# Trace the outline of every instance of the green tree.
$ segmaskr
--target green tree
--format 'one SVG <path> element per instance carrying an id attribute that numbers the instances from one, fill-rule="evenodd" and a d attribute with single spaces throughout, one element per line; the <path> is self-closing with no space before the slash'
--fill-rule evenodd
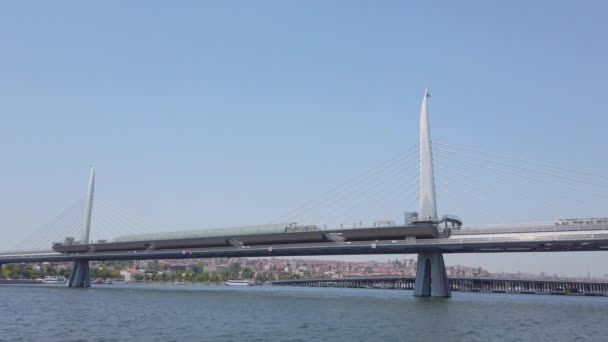
<path id="1" fill-rule="evenodd" d="M 203 272 L 196 275 L 195 280 L 198 282 L 207 282 L 210 280 L 209 273 L 207 272 Z"/>
<path id="2" fill-rule="evenodd" d="M 263 283 L 272 279 L 271 275 L 267 273 L 258 272 L 255 276 L 254 280 L 257 282 L 262 283 Z"/>
<path id="3" fill-rule="evenodd" d="M 232 278 L 237 278 L 232 276 L 233 273 L 229 270 L 226 270 L 219 273 L 218 272 L 219 280 L 221 281 L 225 281 Z"/>
<path id="4" fill-rule="evenodd" d="M 15 278 L 17 274 L 16 269 L 16 265 L 12 264 L 9 264 L 5 266 L 4 267 L 3 269 L 4 277 L 8 279 L 13 279 Z"/>
<path id="5" fill-rule="evenodd" d="M 254 277 L 255 273 L 251 268 L 247 267 L 245 267 L 242 271 L 242 278 L 245 279 L 251 279 Z"/>

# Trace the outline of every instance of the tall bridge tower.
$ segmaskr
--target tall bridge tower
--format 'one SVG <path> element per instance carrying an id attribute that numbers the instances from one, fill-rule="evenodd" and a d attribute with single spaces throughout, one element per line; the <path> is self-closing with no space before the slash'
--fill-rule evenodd
<path id="1" fill-rule="evenodd" d="M 93 166 L 91 166 L 90 176 L 88 186 L 87 196 L 85 200 L 85 208 L 81 239 L 80 243 L 87 244 L 90 242 L 90 232 L 92 215 L 95 183 L 95 171 Z M 74 260 L 72 270 L 67 282 L 65 286 L 72 287 L 91 287 L 90 278 L 90 266 L 88 260 Z"/>
<path id="2" fill-rule="evenodd" d="M 428 100 L 430 96 L 428 89 L 426 89 L 423 97 L 420 115 L 420 198 L 419 221 L 426 223 L 438 224 L 434 174 L 433 169 L 433 161 L 431 145 L 431 137 L 428 108 Z M 451 297 L 450 289 L 442 253 L 438 250 L 418 254 L 416 278 L 415 283 L 414 295 L 422 297 L 430 296 L 437 297 Z"/>

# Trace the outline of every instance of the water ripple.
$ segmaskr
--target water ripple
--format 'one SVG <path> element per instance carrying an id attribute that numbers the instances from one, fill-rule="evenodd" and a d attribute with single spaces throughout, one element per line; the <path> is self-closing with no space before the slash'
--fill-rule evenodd
<path id="1" fill-rule="evenodd" d="M 193 286 L 153 286 L 115 285 L 83 290 L 44 286 L 0 286 L 0 310 L 2 317 L 0 328 L 0 340 L 21 341 L 310 341 L 533 341 L 541 340 L 562 341 L 605 341 L 608 334 L 608 298 L 595 297 L 533 296 L 457 293 L 450 299 L 416 298 L 408 291 L 314 288 Z"/>

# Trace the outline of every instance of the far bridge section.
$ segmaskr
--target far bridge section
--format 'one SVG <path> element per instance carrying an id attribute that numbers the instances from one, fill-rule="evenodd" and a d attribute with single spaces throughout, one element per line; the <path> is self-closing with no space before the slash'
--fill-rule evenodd
<path id="1" fill-rule="evenodd" d="M 9 254 L 0 254 L 0 265 L 5 263 L 87 261 L 168 259 L 238 257 L 267 257 L 321 255 L 411 254 L 432 252 L 451 253 L 492 253 L 537 252 L 594 251 L 608 251 L 608 231 L 602 227 L 587 227 L 583 230 L 576 230 L 551 232 L 526 232 L 494 234 L 485 233 L 462 235 L 453 235 L 448 238 L 418 238 L 406 235 L 410 230 L 409 226 L 398 227 L 366 228 L 345 230 L 304 232 L 323 242 L 293 243 L 284 239 L 296 233 L 282 233 L 270 235 L 275 243 L 269 244 L 266 235 L 212 237 L 224 242 L 221 246 L 209 247 L 200 247 L 209 242 L 208 238 L 177 240 L 150 240 L 136 241 L 137 245 L 126 245 L 109 243 L 110 250 L 103 251 L 103 244 L 82 244 L 68 245 L 76 249 L 66 250 L 61 253 L 56 251 Z M 380 234 L 388 234 L 393 240 L 382 238 Z M 261 241 L 262 244 L 248 245 L 252 241 Z M 333 240 L 326 234 L 337 234 L 332 236 L 341 238 Z M 230 244 L 237 239 L 242 244 Z M 366 241 L 357 240 L 361 238 L 371 238 Z M 392 235 L 400 233 L 400 238 Z M 54 247 L 59 250 L 60 245 Z"/>
<path id="2" fill-rule="evenodd" d="M 434 225 L 429 223 L 386 227 L 375 227 L 329 230 L 322 230 L 315 226 L 301 231 L 288 226 L 276 225 L 258 226 L 241 228 L 232 232 L 228 229 L 222 229 L 156 234 L 147 234 L 119 237 L 114 242 L 90 243 L 74 243 L 68 239 L 63 243 L 55 243 L 52 248 L 55 252 L 62 253 L 124 252 L 129 251 L 136 252 L 162 250 L 236 247 L 241 248 L 252 248 L 260 246 L 287 245 L 300 244 L 298 245 L 313 244 L 334 243 L 338 245 L 366 241 L 394 241 L 413 238 L 431 239 L 438 237 L 438 228 Z"/>
<path id="3" fill-rule="evenodd" d="M 608 282 L 604 281 L 580 280 L 526 279 L 514 278 L 504 279 L 473 277 L 450 277 L 448 280 L 451 291 L 493 293 L 531 294 L 564 295 L 608 296 Z M 379 276 L 381 277 L 360 277 L 329 279 L 303 279 L 274 281 L 269 283 L 273 286 L 294 286 L 317 287 L 362 288 L 387 289 L 414 290 L 415 284 L 415 277 Z"/>

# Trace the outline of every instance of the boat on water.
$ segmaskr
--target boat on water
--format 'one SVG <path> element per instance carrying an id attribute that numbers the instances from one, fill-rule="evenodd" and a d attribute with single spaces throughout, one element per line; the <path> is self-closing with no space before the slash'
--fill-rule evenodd
<path id="1" fill-rule="evenodd" d="M 114 283 L 112 278 L 105 278 L 107 279 L 100 278 L 96 278 L 94 282 L 94 284 L 112 284 Z"/>
<path id="2" fill-rule="evenodd" d="M 253 281 L 245 279 L 232 279 L 225 282 L 225 285 L 236 286 L 254 286 L 255 284 Z"/>
<path id="3" fill-rule="evenodd" d="M 42 281 L 43 284 L 64 284 L 66 280 L 66 278 L 61 276 L 45 276 Z"/>

